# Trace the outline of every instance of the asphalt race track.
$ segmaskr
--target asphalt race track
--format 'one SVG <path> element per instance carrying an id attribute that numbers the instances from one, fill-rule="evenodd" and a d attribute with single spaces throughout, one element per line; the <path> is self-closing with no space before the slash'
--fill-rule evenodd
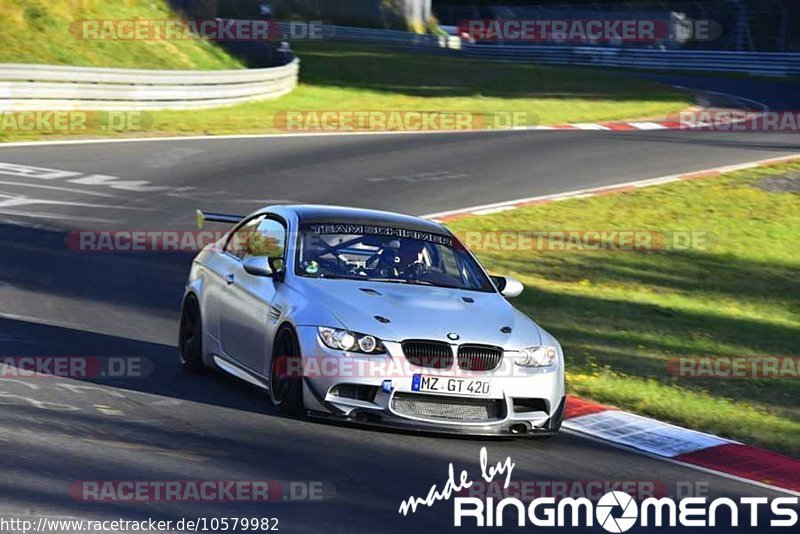
<path id="1" fill-rule="evenodd" d="M 284 418 L 273 414 L 265 395 L 223 375 L 186 376 L 178 369 L 176 351 L 179 302 L 192 253 L 75 252 L 67 249 L 64 235 L 71 230 L 193 229 L 195 208 L 245 214 L 265 204 L 280 202 L 319 202 L 371 207 L 419 214 L 642 179 L 800 152 L 800 137 L 794 133 L 646 132 L 527 132 L 196 140 L 0 147 L 0 356 L 59 355 L 144 358 L 154 366 L 148 378 L 118 380 L 0 379 L 1 514 L 14 517 L 161 518 L 242 516 L 277 517 L 283 532 L 438 531 L 452 528 L 452 503 L 439 503 L 404 518 L 397 513 L 400 502 L 411 495 L 424 496 L 432 485 L 446 481 L 448 462 L 479 475 L 479 449 L 487 446 L 490 462 L 510 456 L 516 464 L 513 480 L 656 481 L 672 489 L 678 482 L 708 482 L 711 496 L 776 496 L 769 490 L 624 451 L 565 433 L 554 439 L 529 441 L 461 439 L 409 435 Z M 324 481 L 328 498 L 320 502 L 230 503 L 86 503 L 71 498 L 68 488 L 80 480 L 206 480 L 210 479 Z"/>

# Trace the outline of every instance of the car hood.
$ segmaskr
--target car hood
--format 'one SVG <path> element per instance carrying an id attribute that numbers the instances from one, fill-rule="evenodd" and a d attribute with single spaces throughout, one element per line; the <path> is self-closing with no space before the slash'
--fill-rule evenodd
<path id="1" fill-rule="evenodd" d="M 448 333 L 459 335 L 458 343 L 476 343 L 498 345 L 510 350 L 539 345 L 541 337 L 538 326 L 529 318 L 510 305 L 502 295 L 498 294 L 419 285 L 353 280 L 307 278 L 298 280 L 297 287 L 313 305 L 321 307 L 341 323 L 320 326 L 343 327 L 352 331 L 376 336 L 387 341 L 400 341 L 408 339 L 427 339 L 453 342 Z M 376 316 L 388 321 L 377 320 Z"/>

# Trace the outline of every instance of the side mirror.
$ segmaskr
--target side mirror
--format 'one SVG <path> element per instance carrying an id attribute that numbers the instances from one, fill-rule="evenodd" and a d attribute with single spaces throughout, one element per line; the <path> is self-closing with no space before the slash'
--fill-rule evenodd
<path id="1" fill-rule="evenodd" d="M 491 278 L 497 288 L 504 297 L 509 298 L 513 298 L 518 296 L 523 292 L 524 288 L 523 284 L 513 277 L 491 276 Z"/>
<path id="2" fill-rule="evenodd" d="M 270 264 L 269 259 L 262 256 L 251 256 L 244 259 L 243 263 L 243 267 L 246 272 L 252 275 L 257 276 L 269 277 L 273 276 L 274 272 Z"/>

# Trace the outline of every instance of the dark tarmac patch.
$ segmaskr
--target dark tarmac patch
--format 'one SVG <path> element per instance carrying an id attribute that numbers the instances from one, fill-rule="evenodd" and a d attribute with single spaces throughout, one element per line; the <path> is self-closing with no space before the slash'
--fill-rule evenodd
<path id="1" fill-rule="evenodd" d="M 782 193 L 789 193 L 800 194 L 800 172 L 792 172 L 785 175 L 765 178 L 759 181 L 756 185 L 756 187 L 769 192 Z"/>

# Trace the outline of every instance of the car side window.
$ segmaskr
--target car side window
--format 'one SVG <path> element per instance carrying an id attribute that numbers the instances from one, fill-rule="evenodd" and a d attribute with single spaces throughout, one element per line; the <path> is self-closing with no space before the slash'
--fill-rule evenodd
<path id="1" fill-rule="evenodd" d="M 224 251 L 233 255 L 242 260 L 246 257 L 249 248 L 250 236 L 255 233 L 260 223 L 264 220 L 264 216 L 262 215 L 251 219 L 241 226 L 230 235 L 225 245 Z"/>
<path id="2" fill-rule="evenodd" d="M 276 258 L 283 259 L 285 254 L 286 228 L 278 221 L 262 215 L 254 218 L 247 222 L 232 234 L 225 246 L 225 251 L 242 260 L 250 256 Z"/>
<path id="3" fill-rule="evenodd" d="M 282 223 L 276 220 L 268 218 L 264 218 L 258 225 L 257 229 L 251 239 L 248 251 L 248 256 L 255 256 L 275 259 L 281 261 L 277 264 L 273 264 L 274 268 L 282 269 L 283 265 L 283 260 L 285 256 L 286 230 Z"/>

